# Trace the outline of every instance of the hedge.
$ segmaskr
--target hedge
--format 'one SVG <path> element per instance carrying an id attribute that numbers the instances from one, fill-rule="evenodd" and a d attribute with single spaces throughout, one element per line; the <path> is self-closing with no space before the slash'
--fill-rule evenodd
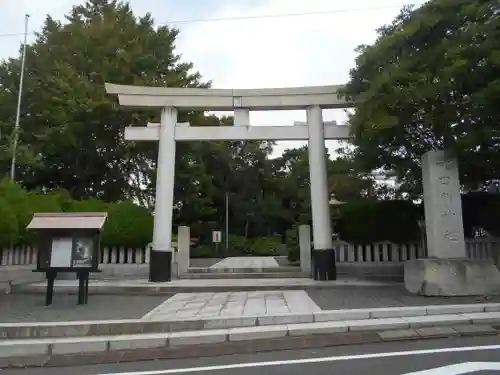
<path id="1" fill-rule="evenodd" d="M 336 228 L 340 240 L 356 244 L 365 244 L 383 241 L 390 241 L 396 243 L 406 243 L 419 240 L 420 232 L 417 221 L 423 216 L 423 212 L 420 206 L 407 201 L 398 200 L 388 201 L 359 200 L 346 203 L 340 207 L 340 217 L 337 221 Z M 286 240 L 289 262 L 295 262 L 300 260 L 300 256 L 298 240 L 298 227 L 293 227 L 286 232 Z M 311 238 L 313 242 L 315 238 Z"/>
<path id="2" fill-rule="evenodd" d="M 406 243 L 419 240 L 420 234 L 420 230 L 418 224 L 418 220 L 424 216 L 421 207 L 409 201 L 397 200 L 377 201 L 363 200 L 346 203 L 340 209 L 340 217 L 336 226 L 340 239 L 351 243 L 360 244 L 365 244 L 383 241 L 390 241 L 394 243 Z"/>
<path id="3" fill-rule="evenodd" d="M 152 241 L 153 217 L 147 209 L 139 206 L 130 201 L 125 201 L 111 204 L 95 199 L 90 199 L 79 201 L 72 200 L 68 192 L 61 190 L 54 191 L 47 194 L 36 192 L 28 192 L 19 185 L 12 183 L 8 180 L 1 180 L 0 185 L 0 247 L 8 247 L 15 245 L 33 245 L 34 233 L 25 230 L 35 212 L 108 212 L 108 219 L 104 228 L 102 242 L 103 246 L 143 247 Z"/>
<path id="4" fill-rule="evenodd" d="M 108 205 L 108 219 L 104 229 L 102 241 L 104 246 L 115 246 L 142 247 L 146 245 L 151 241 L 153 233 L 153 217 L 147 209 L 139 206 L 130 201 L 123 202 Z"/>
<path id="5" fill-rule="evenodd" d="M 465 235 L 469 237 L 473 235 L 474 228 L 479 227 L 484 229 L 494 236 L 500 236 L 500 195 L 483 192 L 475 192 L 462 196 L 462 205 L 464 221 L 464 229 Z"/>

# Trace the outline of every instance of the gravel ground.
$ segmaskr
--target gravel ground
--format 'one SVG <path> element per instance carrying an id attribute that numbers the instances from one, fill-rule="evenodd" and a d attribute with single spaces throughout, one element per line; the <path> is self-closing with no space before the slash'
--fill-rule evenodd
<path id="1" fill-rule="evenodd" d="M 413 295 L 406 291 L 404 286 L 394 285 L 395 286 L 369 287 L 347 286 L 346 287 L 316 290 L 308 290 L 307 293 L 316 304 L 324 310 L 346 309 L 369 308 L 396 307 L 426 305 L 455 304 L 484 303 L 500 303 L 500 296 L 494 296 L 486 298 L 481 296 L 477 297 L 426 297 Z"/>
<path id="2" fill-rule="evenodd" d="M 168 295 L 156 296 L 114 296 L 90 295 L 88 305 L 77 305 L 77 296 L 73 295 L 55 294 L 52 306 L 44 307 L 45 295 L 23 294 L 11 294 L 9 295 L 0 295 L 0 323 L 17 322 L 74 321 L 101 320 L 124 319 L 133 319 L 141 317 L 170 297 Z"/>

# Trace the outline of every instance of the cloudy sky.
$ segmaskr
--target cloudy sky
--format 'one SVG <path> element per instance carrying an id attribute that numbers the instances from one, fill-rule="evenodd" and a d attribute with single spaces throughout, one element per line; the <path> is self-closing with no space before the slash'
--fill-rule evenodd
<path id="1" fill-rule="evenodd" d="M 353 0 L 349 2 L 329 0 L 130 0 L 132 7 L 138 16 L 150 12 L 158 25 L 168 23 L 182 30 L 177 45 L 184 59 L 192 61 L 205 78 L 213 81 L 213 88 L 258 88 L 342 84 L 348 80 L 349 69 L 353 67 L 355 55 L 354 48 L 360 44 L 368 44 L 374 41 L 376 28 L 391 21 L 404 4 L 421 5 L 425 0 Z M 85 0 L 0 0 L 0 58 L 15 56 L 18 52 L 23 36 L 24 14 L 30 13 L 30 32 L 39 30 L 47 14 L 61 20 L 72 6 Z M 291 125 L 296 120 L 305 121 L 305 111 L 252 112 L 251 123 L 257 125 Z M 342 121 L 346 117 L 341 110 L 324 111 L 324 119 Z M 279 154 L 286 148 L 301 146 L 302 142 L 282 142 L 277 147 L 274 154 Z M 335 142 L 330 141 L 328 147 L 335 147 Z"/>

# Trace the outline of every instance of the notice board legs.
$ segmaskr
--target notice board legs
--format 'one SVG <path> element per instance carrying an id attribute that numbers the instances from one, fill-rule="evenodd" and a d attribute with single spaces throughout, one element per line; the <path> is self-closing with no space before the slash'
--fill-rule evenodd
<path id="1" fill-rule="evenodd" d="M 78 280 L 78 305 L 83 305 L 88 304 L 89 284 L 90 272 L 101 272 L 98 270 L 88 270 L 90 269 L 82 270 L 73 270 L 66 268 L 59 268 L 61 269 L 37 270 L 32 271 L 35 272 L 42 272 L 46 274 L 47 284 L 45 298 L 45 306 L 50 306 L 53 302 L 55 281 L 57 277 L 59 272 L 67 272 L 76 271 L 76 275 Z"/>
<path id="2" fill-rule="evenodd" d="M 45 305 L 47 306 L 51 305 L 53 300 L 54 284 L 55 279 L 57 275 L 57 272 L 48 272 L 46 273 L 47 283 Z"/>
<path id="3" fill-rule="evenodd" d="M 88 302 L 88 294 L 89 292 L 88 293 L 89 288 L 88 290 L 89 280 L 89 275 L 87 272 L 87 276 L 85 280 L 85 304 L 89 303 Z"/>
<path id="4" fill-rule="evenodd" d="M 83 304 L 87 304 L 88 300 L 88 288 L 89 272 L 79 272 L 78 275 L 79 282 L 78 293 L 78 303 L 79 305 Z"/>

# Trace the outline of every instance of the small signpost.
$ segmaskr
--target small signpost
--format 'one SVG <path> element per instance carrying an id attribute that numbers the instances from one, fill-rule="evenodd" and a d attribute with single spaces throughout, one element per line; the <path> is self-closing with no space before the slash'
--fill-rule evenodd
<path id="1" fill-rule="evenodd" d="M 78 304 L 88 304 L 88 289 L 89 273 L 94 272 L 100 272 L 98 268 L 100 255 L 100 240 L 101 232 L 107 217 L 107 213 L 35 213 L 26 229 L 38 231 L 36 246 L 38 250 L 37 267 L 33 272 L 42 272 L 46 274 L 47 281 L 46 298 L 45 302 L 47 306 L 51 304 L 53 299 L 54 282 L 59 272 L 74 272 L 79 280 L 78 293 Z"/>
<path id="2" fill-rule="evenodd" d="M 219 244 L 221 243 L 222 237 L 222 232 L 220 231 L 214 230 L 212 233 L 212 239 L 214 244 L 215 242 L 216 250 L 217 254 L 219 254 Z"/>

